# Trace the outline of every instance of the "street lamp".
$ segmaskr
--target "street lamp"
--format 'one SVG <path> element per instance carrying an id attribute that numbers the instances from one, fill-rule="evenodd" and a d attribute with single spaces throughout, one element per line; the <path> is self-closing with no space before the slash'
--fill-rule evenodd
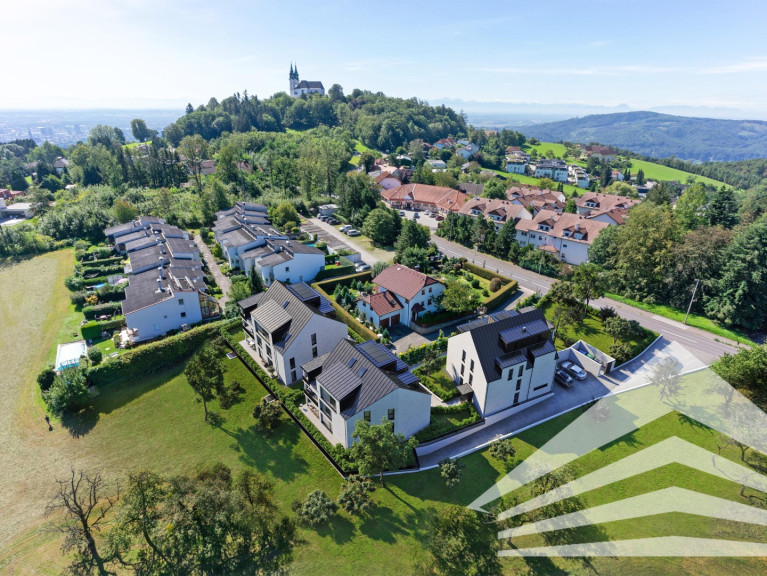
<path id="1" fill-rule="evenodd" d="M 698 288 L 700 280 L 699 279 L 695 279 L 696 284 L 695 285 L 689 305 L 687 311 L 683 324 L 687 325 L 687 320 Z"/>

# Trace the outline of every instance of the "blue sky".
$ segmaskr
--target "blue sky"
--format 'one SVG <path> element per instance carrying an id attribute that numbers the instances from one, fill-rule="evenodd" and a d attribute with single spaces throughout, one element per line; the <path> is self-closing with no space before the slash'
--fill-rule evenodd
<path id="1" fill-rule="evenodd" d="M 302 79 L 341 84 L 347 93 L 357 87 L 403 97 L 551 104 L 576 103 L 607 106 L 627 105 L 638 109 L 672 105 L 738 109 L 757 118 L 767 118 L 767 46 L 764 29 L 767 18 L 767 2 L 582 0 L 578 2 L 366 2 L 362 0 L 316 2 L 157 0 L 26 0 L 2 8 L 5 50 L 3 60 L 4 89 L 0 93 L 0 108 L 181 107 L 188 101 L 196 104 L 244 90 L 263 98 L 286 88 L 290 60 L 297 61 Z"/>

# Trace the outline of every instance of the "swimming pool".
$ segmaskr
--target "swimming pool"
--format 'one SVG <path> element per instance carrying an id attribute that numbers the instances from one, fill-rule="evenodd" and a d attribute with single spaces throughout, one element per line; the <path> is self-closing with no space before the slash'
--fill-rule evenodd
<path id="1" fill-rule="evenodd" d="M 55 370 L 58 371 L 66 368 L 77 367 L 79 364 L 81 356 L 85 356 L 87 353 L 87 346 L 85 340 L 63 344 L 59 344 L 57 348 L 57 352 L 55 364 Z"/>

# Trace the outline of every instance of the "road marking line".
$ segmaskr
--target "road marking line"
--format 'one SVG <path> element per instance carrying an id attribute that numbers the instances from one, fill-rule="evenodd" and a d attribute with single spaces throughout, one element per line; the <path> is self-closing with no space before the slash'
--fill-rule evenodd
<path id="1" fill-rule="evenodd" d="M 651 318 L 665 323 L 673 326 L 679 329 L 685 330 L 689 330 L 689 327 L 676 321 L 657 315 L 653 315 Z"/>

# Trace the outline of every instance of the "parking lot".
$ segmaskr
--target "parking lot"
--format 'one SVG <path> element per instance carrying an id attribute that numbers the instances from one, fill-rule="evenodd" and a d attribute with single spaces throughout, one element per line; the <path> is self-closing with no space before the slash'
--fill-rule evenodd
<path id="1" fill-rule="evenodd" d="M 413 215 L 417 213 L 419 217 L 415 220 L 419 223 L 427 226 L 432 230 L 436 230 L 438 226 L 439 222 L 432 216 L 426 216 L 425 211 L 417 210 L 419 211 L 407 210 L 401 210 L 401 213 L 405 213 L 404 214 L 403 218 L 408 219 L 413 219 Z"/>
<path id="2" fill-rule="evenodd" d="M 334 250 L 339 250 L 343 249 L 350 250 L 354 250 L 354 248 L 342 241 L 319 226 L 310 221 L 306 221 L 301 227 L 303 231 L 313 235 L 316 239 L 316 241 L 322 241 L 326 243 L 328 247 L 332 248 Z"/>

